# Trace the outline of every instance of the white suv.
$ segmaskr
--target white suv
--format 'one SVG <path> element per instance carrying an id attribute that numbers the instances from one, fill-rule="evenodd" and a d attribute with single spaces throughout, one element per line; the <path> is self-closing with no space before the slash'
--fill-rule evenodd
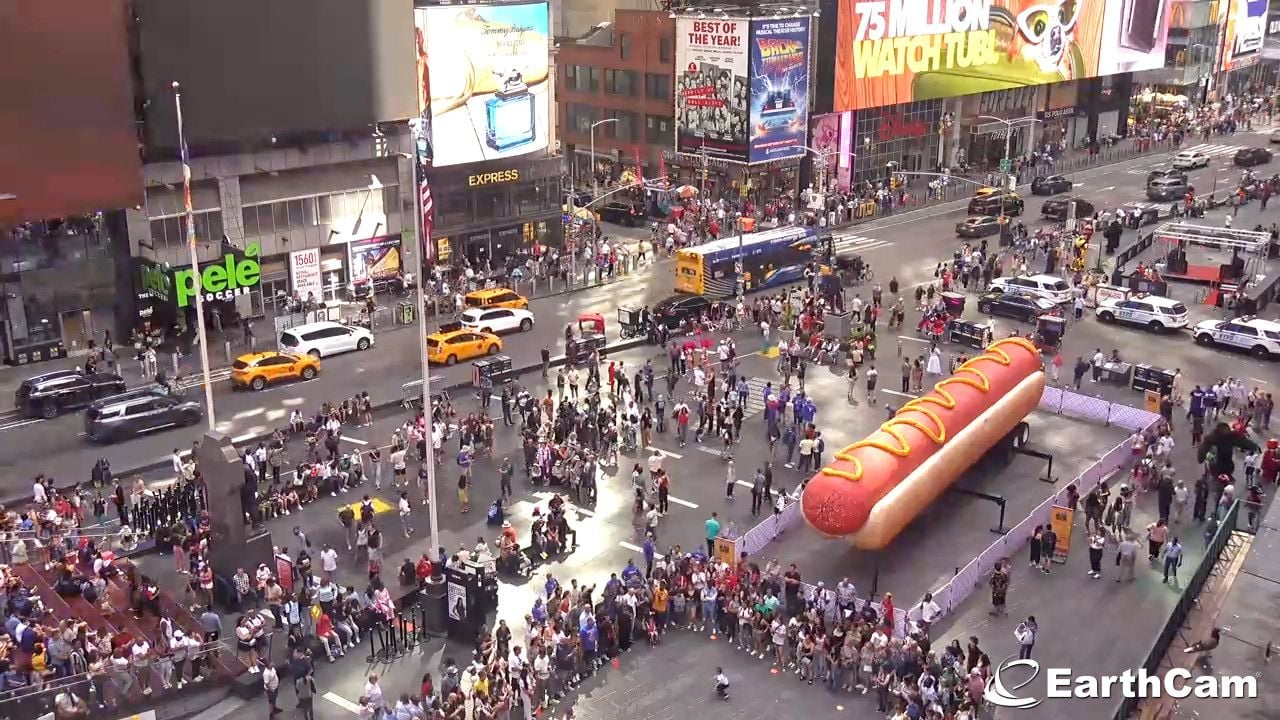
<path id="1" fill-rule="evenodd" d="M 1209 166 L 1210 156 L 1206 153 L 1194 150 L 1184 150 L 1173 157 L 1171 163 L 1174 168 L 1182 170 L 1192 169 Z"/>
<path id="2" fill-rule="evenodd" d="M 1251 317 L 1239 317 L 1229 321 L 1208 320 L 1197 324 L 1192 331 L 1196 343 L 1207 346 L 1218 345 L 1247 351 L 1258 357 L 1265 359 L 1280 356 L 1280 323 L 1273 321 Z"/>
<path id="3" fill-rule="evenodd" d="M 527 332 L 534 326 L 534 316 L 532 312 L 522 309 L 497 307 L 495 308 L 472 308 L 465 311 L 460 318 L 462 326 L 468 329 L 494 334 L 516 331 Z"/>
<path id="4" fill-rule="evenodd" d="M 1048 275 L 1039 274 L 1016 277 L 1001 277 L 994 279 L 991 283 L 991 290 L 1002 292 L 1019 292 L 1046 299 L 1057 304 L 1068 303 L 1071 299 L 1071 293 L 1070 286 L 1060 278 Z"/>
<path id="5" fill-rule="evenodd" d="M 281 332 L 278 343 L 280 352 L 292 354 L 308 354 L 316 358 L 326 357 L 345 352 L 368 349 L 374 345 L 374 336 L 370 331 L 364 328 L 327 321 L 321 321 L 297 326 Z"/>
<path id="6" fill-rule="evenodd" d="M 1152 331 L 1164 331 L 1185 328 L 1188 324 L 1188 309 L 1181 303 L 1165 297 L 1146 294 L 1136 294 L 1128 298 L 1115 298 L 1105 299 L 1100 303 L 1095 312 L 1096 317 L 1103 322 L 1122 322 L 1145 326 Z"/>

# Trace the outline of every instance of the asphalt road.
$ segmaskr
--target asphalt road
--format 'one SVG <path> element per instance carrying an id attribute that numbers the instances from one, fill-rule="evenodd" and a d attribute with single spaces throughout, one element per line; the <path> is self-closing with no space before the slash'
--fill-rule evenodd
<path id="1" fill-rule="evenodd" d="M 402 384 L 419 377 L 416 334 L 411 328 L 381 332 L 377 346 L 370 351 L 325 359 L 322 375 L 311 382 L 277 386 L 259 394 L 232 390 L 227 382 L 215 382 L 214 397 L 219 429 L 237 438 L 277 427 L 294 407 L 309 411 L 321 404 L 367 390 L 377 400 L 399 398 Z M 163 459 L 176 447 L 185 448 L 204 430 L 200 427 L 170 430 L 107 447 L 92 446 L 82 434 L 80 414 L 49 421 L 11 421 L 0 426 L 0 497 L 20 496 L 28 491 L 28 477 L 42 471 L 64 481 L 86 479 L 89 467 L 99 456 L 107 456 L 117 469 L 127 469 Z M 883 285 L 895 275 L 907 294 L 914 285 L 933 281 L 932 269 L 960 246 L 952 228 L 965 214 L 963 201 L 889 217 L 839 232 L 840 244 L 864 255 Z M 1125 357 L 1160 361 L 1156 364 L 1183 369 L 1189 381 L 1205 381 L 1229 374 L 1271 384 L 1276 376 L 1274 365 L 1243 356 L 1196 347 L 1185 334 L 1157 338 L 1142 331 L 1101 325 L 1091 319 L 1069 326 L 1063 353 L 1068 357 L 1117 347 Z M 671 261 L 663 261 L 610 286 L 531 301 L 539 322 L 530 333 L 506 336 L 504 352 L 518 365 L 537 362 L 541 347 L 559 348 L 564 326 L 585 312 L 601 312 L 606 318 L 610 338 L 617 339 L 616 307 L 626 304 L 652 304 L 672 293 L 673 277 Z M 1074 193 L 1105 209 L 1143 198 L 1146 172 L 1160 163 L 1144 158 L 1073 173 Z M 1266 144 L 1263 134 L 1243 133 L 1209 142 L 1216 154 L 1209 168 L 1191 172 L 1192 181 L 1201 192 L 1211 188 L 1216 176 L 1224 188 L 1236 179 L 1240 172 L 1229 164 L 1234 148 Z M 1234 226 L 1268 225 L 1277 219 L 1275 206 L 1263 214 L 1255 203 L 1242 208 Z M 465 365 L 435 370 L 448 383 L 467 381 L 471 368 Z M 1032 228 L 1039 226 L 1038 209 L 1043 199 L 1028 196 L 1024 221 Z M 1193 318 L 1213 317 L 1215 310 L 1193 305 Z M 1223 211 L 1216 211 L 1200 223 L 1221 225 Z M 1280 160 L 1256 169 L 1264 175 L 1280 170 Z M 914 345 L 909 329 L 903 338 L 904 352 L 911 353 Z M 1000 328 L 1011 327 L 1014 321 L 1000 320 Z M 1122 243 L 1132 239 L 1134 231 L 1128 230 Z M 971 300 L 967 316 L 977 314 Z"/>

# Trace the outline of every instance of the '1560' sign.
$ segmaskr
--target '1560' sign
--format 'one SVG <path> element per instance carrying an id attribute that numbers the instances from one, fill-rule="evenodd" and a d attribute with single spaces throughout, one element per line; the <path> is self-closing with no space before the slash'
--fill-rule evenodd
<path id="1" fill-rule="evenodd" d="M 255 243 L 246 247 L 243 258 L 238 260 L 234 254 L 226 253 L 220 263 L 207 265 L 201 269 L 198 278 L 192 269 L 175 270 L 174 279 L 178 307 L 188 307 L 199 291 L 204 301 L 229 300 L 246 293 L 260 282 L 259 246 Z"/>

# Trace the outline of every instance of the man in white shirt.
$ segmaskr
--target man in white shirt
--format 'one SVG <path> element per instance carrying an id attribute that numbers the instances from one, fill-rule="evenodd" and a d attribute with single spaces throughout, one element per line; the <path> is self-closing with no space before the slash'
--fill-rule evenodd
<path id="1" fill-rule="evenodd" d="M 45 505 L 48 501 L 48 497 L 46 489 L 41 478 L 37 478 L 34 482 L 32 487 L 33 503 L 36 505 Z"/>
<path id="2" fill-rule="evenodd" d="M 264 689 L 269 706 L 269 716 L 273 716 L 283 711 L 277 705 L 277 700 L 279 689 L 279 679 L 278 674 L 274 667 L 268 662 L 264 661 L 261 673 Z"/>
<path id="3" fill-rule="evenodd" d="M 369 705 L 375 710 L 375 717 L 381 714 L 385 708 L 385 700 L 382 688 L 380 687 L 378 674 L 370 674 L 361 696 L 369 700 Z"/>
<path id="4" fill-rule="evenodd" d="M 331 546 L 325 544 L 320 554 L 321 566 L 327 578 L 332 580 L 337 570 L 338 553 Z"/>

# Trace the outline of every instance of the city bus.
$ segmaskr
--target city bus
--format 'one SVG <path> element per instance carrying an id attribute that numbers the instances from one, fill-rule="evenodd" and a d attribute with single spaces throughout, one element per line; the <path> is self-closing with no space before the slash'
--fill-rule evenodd
<path id="1" fill-rule="evenodd" d="M 814 227 L 790 226 L 728 237 L 677 251 L 675 266 L 675 291 L 720 298 L 735 296 L 736 262 L 742 257 L 744 290 L 748 292 L 779 286 L 802 280 L 806 265 L 820 255 L 821 248 L 826 247 L 826 232 Z"/>

